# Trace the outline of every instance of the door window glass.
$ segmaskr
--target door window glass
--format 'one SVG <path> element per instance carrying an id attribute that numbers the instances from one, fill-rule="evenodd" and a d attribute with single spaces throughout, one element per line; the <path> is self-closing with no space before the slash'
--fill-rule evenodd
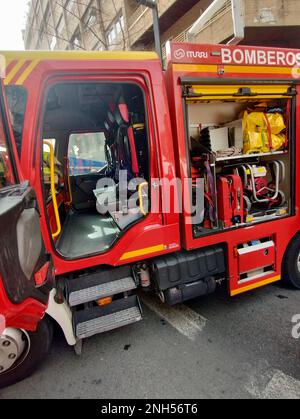
<path id="1" fill-rule="evenodd" d="M 107 165 L 107 161 L 105 151 L 105 134 L 97 132 L 99 133 L 89 133 L 71 134 L 69 141 L 69 149 L 68 154 L 70 170 L 70 175 L 73 176 L 97 173 Z"/>
<path id="2" fill-rule="evenodd" d="M 26 108 L 27 100 L 27 91 L 21 86 L 15 86 L 7 85 L 5 89 L 11 122 L 12 127 L 17 148 L 19 156 L 21 155 L 22 140 L 24 124 Z"/>
<path id="3" fill-rule="evenodd" d="M 4 188 L 4 187 L 13 185 L 15 182 L 11 160 L 10 155 L 10 151 L 8 145 L 8 141 L 4 126 L 2 113 L 1 112 L 0 123 L 0 189 Z"/>

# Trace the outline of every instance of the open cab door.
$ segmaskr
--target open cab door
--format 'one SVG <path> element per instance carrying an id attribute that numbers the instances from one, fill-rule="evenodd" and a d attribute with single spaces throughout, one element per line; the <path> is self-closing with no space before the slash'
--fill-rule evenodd
<path id="1" fill-rule="evenodd" d="M 0 79 L 0 222 L 0 388 L 14 383 L 28 376 L 46 353 L 50 345 L 51 339 L 51 326 L 47 319 L 42 320 L 48 305 L 49 293 L 52 287 L 52 268 L 44 247 L 40 229 L 39 213 L 34 191 L 22 177 L 7 108 L 2 80 Z"/>

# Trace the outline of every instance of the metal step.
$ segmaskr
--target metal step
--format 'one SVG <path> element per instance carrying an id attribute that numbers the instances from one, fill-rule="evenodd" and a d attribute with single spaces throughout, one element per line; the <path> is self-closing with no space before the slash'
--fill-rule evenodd
<path id="1" fill-rule="evenodd" d="M 135 281 L 132 277 L 127 277 L 129 278 L 125 278 L 88 288 L 76 291 L 70 293 L 68 298 L 69 304 L 72 307 L 89 302 L 95 301 L 99 299 L 111 296 L 132 290 L 137 288 Z"/>
<path id="2" fill-rule="evenodd" d="M 132 276 L 132 272 L 130 267 L 124 266 L 126 267 L 115 268 L 99 269 L 90 273 L 76 277 L 66 282 L 66 297 L 70 306 L 73 307 L 107 297 L 119 294 L 133 290 L 137 288 L 136 284 Z"/>
<path id="3" fill-rule="evenodd" d="M 74 313 L 74 317 L 73 319 L 75 334 L 78 339 L 83 339 L 128 325 L 142 320 L 142 313 L 138 297 L 136 296 L 133 296 L 112 302 L 109 306 L 102 308 L 95 307 L 87 309 Z"/>

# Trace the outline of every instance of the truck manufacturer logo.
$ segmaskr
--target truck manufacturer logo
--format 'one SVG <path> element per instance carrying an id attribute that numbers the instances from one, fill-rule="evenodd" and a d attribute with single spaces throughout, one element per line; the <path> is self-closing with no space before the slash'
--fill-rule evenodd
<path id="1" fill-rule="evenodd" d="M 177 49 L 174 53 L 174 55 L 175 59 L 179 60 L 185 58 L 186 54 L 184 50 L 182 49 Z"/>
<path id="2" fill-rule="evenodd" d="M 185 51 L 185 50 L 181 48 L 174 51 L 174 55 L 175 59 L 180 60 L 186 58 L 192 58 L 205 59 L 209 58 L 209 56 L 208 52 L 202 51 Z"/>
<path id="3" fill-rule="evenodd" d="M 187 53 L 187 57 L 189 58 L 193 58 L 208 59 L 209 57 L 209 56 L 208 52 L 202 51 L 188 51 Z"/>

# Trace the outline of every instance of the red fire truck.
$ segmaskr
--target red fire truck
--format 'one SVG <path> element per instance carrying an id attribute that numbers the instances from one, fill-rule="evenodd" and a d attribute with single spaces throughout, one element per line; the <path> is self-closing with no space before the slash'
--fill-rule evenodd
<path id="1" fill-rule="evenodd" d="M 2 121 L 0 152 L 1 187 L 0 192 L 1 255 L 0 308 L 2 328 L 0 340 L 0 386 L 8 385 L 28 375 L 47 352 L 51 341 L 51 318 L 60 325 L 69 344 L 78 348 L 85 338 L 141 320 L 142 316 L 137 289 L 152 291 L 166 304 L 176 304 L 214 292 L 218 284 L 226 282 L 231 297 L 284 279 L 300 290 L 300 225 L 298 180 L 300 175 L 298 153 L 300 52 L 295 50 L 217 45 L 171 44 L 167 45 L 167 64 L 164 72 L 156 54 L 145 52 L 6 52 L 2 54 L 6 102 L 1 98 Z M 121 200 L 119 194 L 124 171 L 130 186 Z M 135 208 L 126 205 L 133 200 L 137 203 Z M 19 176 L 18 158 L 23 174 Z M 39 234 L 38 215 L 43 236 Z"/>

